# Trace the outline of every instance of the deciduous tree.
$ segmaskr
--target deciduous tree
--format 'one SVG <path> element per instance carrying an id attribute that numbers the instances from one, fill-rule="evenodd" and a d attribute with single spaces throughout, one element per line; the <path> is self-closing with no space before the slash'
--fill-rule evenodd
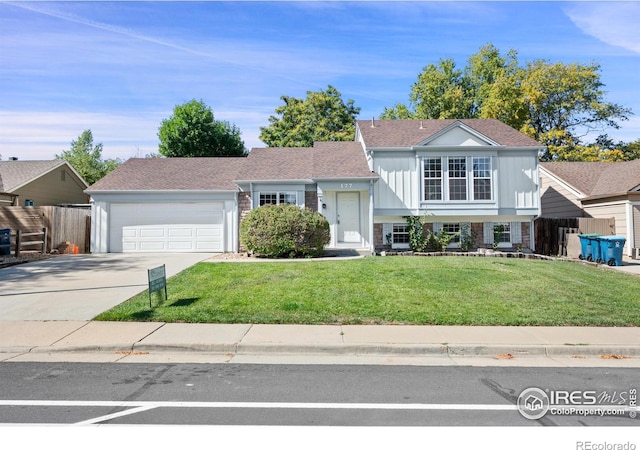
<path id="1" fill-rule="evenodd" d="M 246 150 L 240 136 L 240 131 L 235 125 L 228 122 L 215 120 L 212 110 L 202 100 L 198 101 L 194 99 L 186 103 L 176 106 L 171 117 L 162 121 L 158 134 L 160 140 L 159 153 L 167 157 L 202 157 L 225 156 L 246 156 Z"/>
<path id="2" fill-rule="evenodd" d="M 547 151 L 541 155 L 542 160 L 564 159 L 569 153 L 574 157 L 594 157 L 595 147 L 583 142 L 590 133 L 619 128 L 619 121 L 627 120 L 632 110 L 620 105 L 606 101 L 598 64 L 554 63 L 544 60 L 533 61 L 523 66 L 518 64 L 516 51 L 511 49 L 505 57 L 491 43 L 469 58 L 467 67 L 457 70 L 453 59 L 442 59 L 438 65 L 431 64 L 424 69 L 411 89 L 409 106 L 398 104 L 394 107 L 384 109 L 381 118 L 412 118 L 416 119 L 445 118 L 496 118 L 536 139 L 547 147 Z M 614 160 L 622 156 L 613 149 L 606 149 L 607 158 Z M 597 151 L 597 157 L 601 158 L 605 153 Z"/>
<path id="3" fill-rule="evenodd" d="M 326 90 L 315 91 L 307 91 L 307 97 L 303 99 L 287 96 L 282 96 L 283 105 L 276 108 L 275 114 L 269 117 L 269 126 L 260 128 L 261 132 L 260 138 L 268 147 L 311 147 L 315 141 L 349 141 L 354 139 L 355 133 L 355 121 L 361 109 L 355 106 L 353 100 L 343 101 L 341 94 L 335 87 L 329 85 Z"/>
<path id="4" fill-rule="evenodd" d="M 66 160 L 90 186 L 113 170 L 123 162 L 119 159 L 112 159 L 102 160 L 102 154 L 103 146 L 100 142 L 94 146 L 93 141 L 93 136 L 91 130 L 86 130 L 75 140 L 71 141 L 71 148 L 59 155 L 55 155 L 55 159 Z"/>

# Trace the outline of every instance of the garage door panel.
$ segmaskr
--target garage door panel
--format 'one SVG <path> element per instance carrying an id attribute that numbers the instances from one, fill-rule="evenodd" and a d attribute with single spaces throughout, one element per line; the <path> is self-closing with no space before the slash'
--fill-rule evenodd
<path id="1" fill-rule="evenodd" d="M 205 204 L 111 204 L 110 235 L 112 251 L 135 252 L 223 252 L 224 229 L 223 231 L 224 213 L 222 203 L 209 203 Z"/>
<path id="2" fill-rule="evenodd" d="M 166 234 L 166 230 L 163 228 L 134 228 L 136 237 L 141 239 L 148 238 L 154 239 L 155 238 L 164 238 Z"/>
<path id="3" fill-rule="evenodd" d="M 193 238 L 194 236 L 194 229 L 192 228 L 168 228 L 168 237 L 171 238 Z"/>

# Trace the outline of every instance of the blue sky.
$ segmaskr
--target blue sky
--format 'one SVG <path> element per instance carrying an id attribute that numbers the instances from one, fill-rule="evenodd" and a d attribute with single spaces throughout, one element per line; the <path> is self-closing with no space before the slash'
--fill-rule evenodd
<path id="1" fill-rule="evenodd" d="M 0 2 L 0 154 L 4 160 L 14 155 L 22 160 L 50 159 L 68 148 L 84 129 L 92 129 L 95 143 L 103 143 L 103 157 L 125 159 L 158 151 L 157 131 L 162 120 L 171 116 L 174 106 L 195 98 L 203 101 L 213 109 L 215 117 L 238 125 L 247 148 L 265 146 L 259 141 L 260 127 L 268 125 L 268 118 L 281 103 L 280 95 L 304 98 L 308 90 L 317 91 L 333 84 L 341 93 L 344 100 L 353 99 L 361 109 L 360 120 L 379 116 L 385 107 L 408 101 L 409 89 L 425 66 L 450 56 L 461 67 L 482 46 L 491 42 L 504 53 L 516 48 L 520 64 L 537 59 L 570 63 L 599 63 L 608 100 L 631 108 L 635 114 L 617 130 L 606 130 L 616 140 L 631 141 L 640 138 L 640 3 L 592 1 L 572 2 L 455 2 L 343 1 L 319 2 L 224 2 L 214 1 L 62 2 L 36 1 L 32 2 Z"/>

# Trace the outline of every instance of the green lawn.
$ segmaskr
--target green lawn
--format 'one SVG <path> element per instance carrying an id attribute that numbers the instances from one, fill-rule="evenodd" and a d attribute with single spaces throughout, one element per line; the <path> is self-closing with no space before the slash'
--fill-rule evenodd
<path id="1" fill-rule="evenodd" d="M 168 302 L 155 298 L 150 309 L 148 292 L 142 293 L 96 318 L 100 320 L 216 323 L 378 324 L 503 325 L 553 325 L 640 326 L 640 278 L 600 268 L 569 262 L 498 258 L 432 257 L 398 256 L 329 261 L 264 262 L 247 263 L 227 262 L 197 264 L 168 280 Z"/>

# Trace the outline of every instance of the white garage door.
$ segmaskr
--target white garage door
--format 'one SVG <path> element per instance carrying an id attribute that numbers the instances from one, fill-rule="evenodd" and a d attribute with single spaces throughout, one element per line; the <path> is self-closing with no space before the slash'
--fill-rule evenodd
<path id="1" fill-rule="evenodd" d="M 223 203 L 152 203 L 148 204 L 111 204 L 110 211 L 110 252 L 222 252 L 224 248 L 223 218 L 224 214 Z"/>

